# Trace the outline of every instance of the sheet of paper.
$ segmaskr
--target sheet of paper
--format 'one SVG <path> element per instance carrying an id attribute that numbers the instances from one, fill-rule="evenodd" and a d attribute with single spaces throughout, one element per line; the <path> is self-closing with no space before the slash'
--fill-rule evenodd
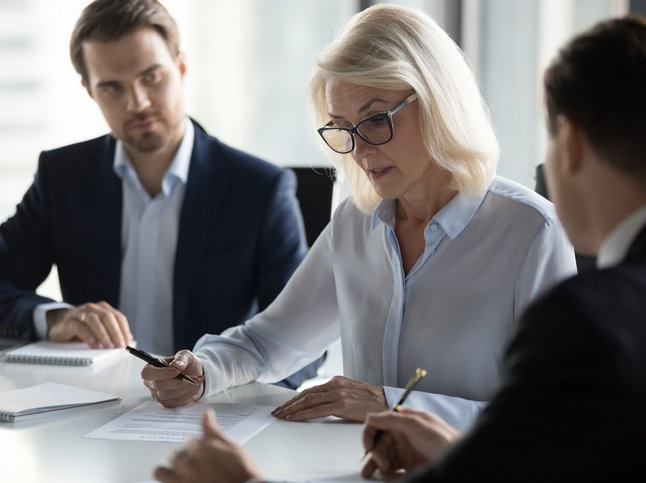
<path id="1" fill-rule="evenodd" d="M 151 400 L 124 414 L 85 436 L 87 438 L 118 440 L 151 441 L 158 442 L 183 442 L 187 439 L 202 436 L 201 421 L 202 414 L 207 407 L 211 407 L 215 410 L 217 421 L 225 434 L 238 444 L 242 444 L 269 424 L 276 419 L 271 414 L 274 406 L 264 406 L 222 403 L 199 403 L 177 408 L 165 408 L 155 401 Z"/>

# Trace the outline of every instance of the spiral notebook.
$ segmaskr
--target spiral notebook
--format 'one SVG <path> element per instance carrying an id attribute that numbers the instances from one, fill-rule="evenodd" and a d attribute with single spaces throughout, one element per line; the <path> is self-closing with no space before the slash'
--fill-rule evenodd
<path id="1" fill-rule="evenodd" d="M 34 363 L 64 365 L 91 365 L 106 361 L 125 353 L 124 349 L 91 349 L 85 342 L 74 342 L 62 343 L 42 340 L 35 342 L 7 351 L 4 358 L 4 362 L 30 363 Z"/>
<path id="2" fill-rule="evenodd" d="M 116 401 L 120 400 L 119 396 L 111 394 L 98 392 L 58 383 L 49 382 L 31 387 L 0 392 L 0 421 L 9 422 L 15 422 L 32 415 L 55 411 Z"/>

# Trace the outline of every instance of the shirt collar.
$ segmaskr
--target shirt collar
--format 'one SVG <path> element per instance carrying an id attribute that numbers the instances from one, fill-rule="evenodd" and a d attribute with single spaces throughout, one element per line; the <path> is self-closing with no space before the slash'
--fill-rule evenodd
<path id="1" fill-rule="evenodd" d="M 597 260 L 597 268 L 608 268 L 618 264 L 624 259 L 634 240 L 646 223 L 646 206 L 643 206 L 624 219 L 606 238 L 603 242 L 600 248 Z"/>
<path id="2" fill-rule="evenodd" d="M 174 182 L 179 181 L 185 184 L 187 180 L 190 165 L 190 161 L 193 148 L 195 132 L 194 127 L 189 118 L 184 119 L 184 134 L 182 140 L 165 176 L 162 181 L 162 191 L 165 195 L 169 194 Z M 131 161 L 120 140 L 117 140 L 115 150 L 113 168 L 116 174 L 122 179 L 128 176 L 136 181 L 137 185 L 141 185 L 133 167 Z"/>
<path id="3" fill-rule="evenodd" d="M 457 237 L 465 228 L 481 204 L 488 190 L 488 186 L 482 192 L 475 194 L 468 194 L 460 192 L 435 215 L 429 224 L 434 221 L 439 224 L 446 234 L 453 239 Z M 391 227 L 395 226 L 396 200 L 386 200 L 382 199 L 372 213 L 371 224 L 373 231 L 380 222 Z"/>

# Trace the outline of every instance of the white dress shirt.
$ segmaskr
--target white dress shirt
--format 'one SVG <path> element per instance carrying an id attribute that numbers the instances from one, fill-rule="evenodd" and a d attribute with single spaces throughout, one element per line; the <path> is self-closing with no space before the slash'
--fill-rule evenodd
<path id="1" fill-rule="evenodd" d="M 630 248 L 636 237 L 646 223 L 646 205 L 637 210 L 622 221 L 619 224 L 605 239 L 600 248 L 597 260 L 597 266 L 599 269 L 608 268 L 618 264 L 625 258 Z"/>
<path id="2" fill-rule="evenodd" d="M 179 225 L 194 138 L 194 129 L 190 120 L 186 120 L 184 137 L 163 179 L 161 192 L 152 199 L 142 185 L 121 143 L 117 142 L 114 170 L 121 177 L 123 186 L 122 238 L 122 254 L 119 308 L 128 319 L 134 337 L 139 347 L 152 352 L 166 355 L 174 353 L 173 320 L 173 280 L 175 256 Z"/>
<path id="3" fill-rule="evenodd" d="M 118 309 L 127 317 L 133 335 L 139 346 L 147 351 L 165 355 L 174 353 L 173 320 L 173 281 L 175 253 L 181 211 L 194 141 L 194 127 L 190 120 L 186 118 L 184 136 L 167 172 L 162 181 L 162 191 L 153 199 L 142 185 L 121 142 L 117 140 L 114 157 L 114 171 L 122 179 L 122 254 L 119 303 Z M 40 338 L 46 338 L 46 312 L 53 309 L 72 307 L 65 303 L 48 303 L 39 305 L 34 312 L 34 323 Z"/>
<path id="4" fill-rule="evenodd" d="M 408 405 L 435 412 L 453 425 L 465 430 L 476 417 L 482 401 L 487 401 L 498 383 L 500 362 L 504 347 L 514 330 L 524 308 L 538 293 L 576 272 L 574 253 L 557 219 L 552 204 L 529 189 L 497 176 L 480 196 L 457 195 L 426 225 L 424 253 L 407 275 L 404 271 L 394 228 L 396 201 L 382 201 L 371 217 L 359 211 L 349 199 L 343 202 L 283 291 L 267 309 L 242 325 L 227 330 L 221 336 L 204 335 L 193 348 L 205 367 L 207 394 L 256 379 L 267 382 L 278 381 L 320 355 L 340 336 L 345 376 L 384 387 L 390 405 L 400 396 L 403 387 L 418 366 L 429 371 L 408 400 Z"/>

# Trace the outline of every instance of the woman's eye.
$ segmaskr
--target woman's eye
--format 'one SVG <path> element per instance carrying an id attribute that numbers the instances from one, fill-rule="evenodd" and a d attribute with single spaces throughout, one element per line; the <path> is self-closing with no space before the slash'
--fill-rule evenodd
<path id="1" fill-rule="evenodd" d="M 387 124 L 387 121 L 385 116 L 381 115 L 368 119 L 367 122 L 374 126 L 378 126 Z"/>

